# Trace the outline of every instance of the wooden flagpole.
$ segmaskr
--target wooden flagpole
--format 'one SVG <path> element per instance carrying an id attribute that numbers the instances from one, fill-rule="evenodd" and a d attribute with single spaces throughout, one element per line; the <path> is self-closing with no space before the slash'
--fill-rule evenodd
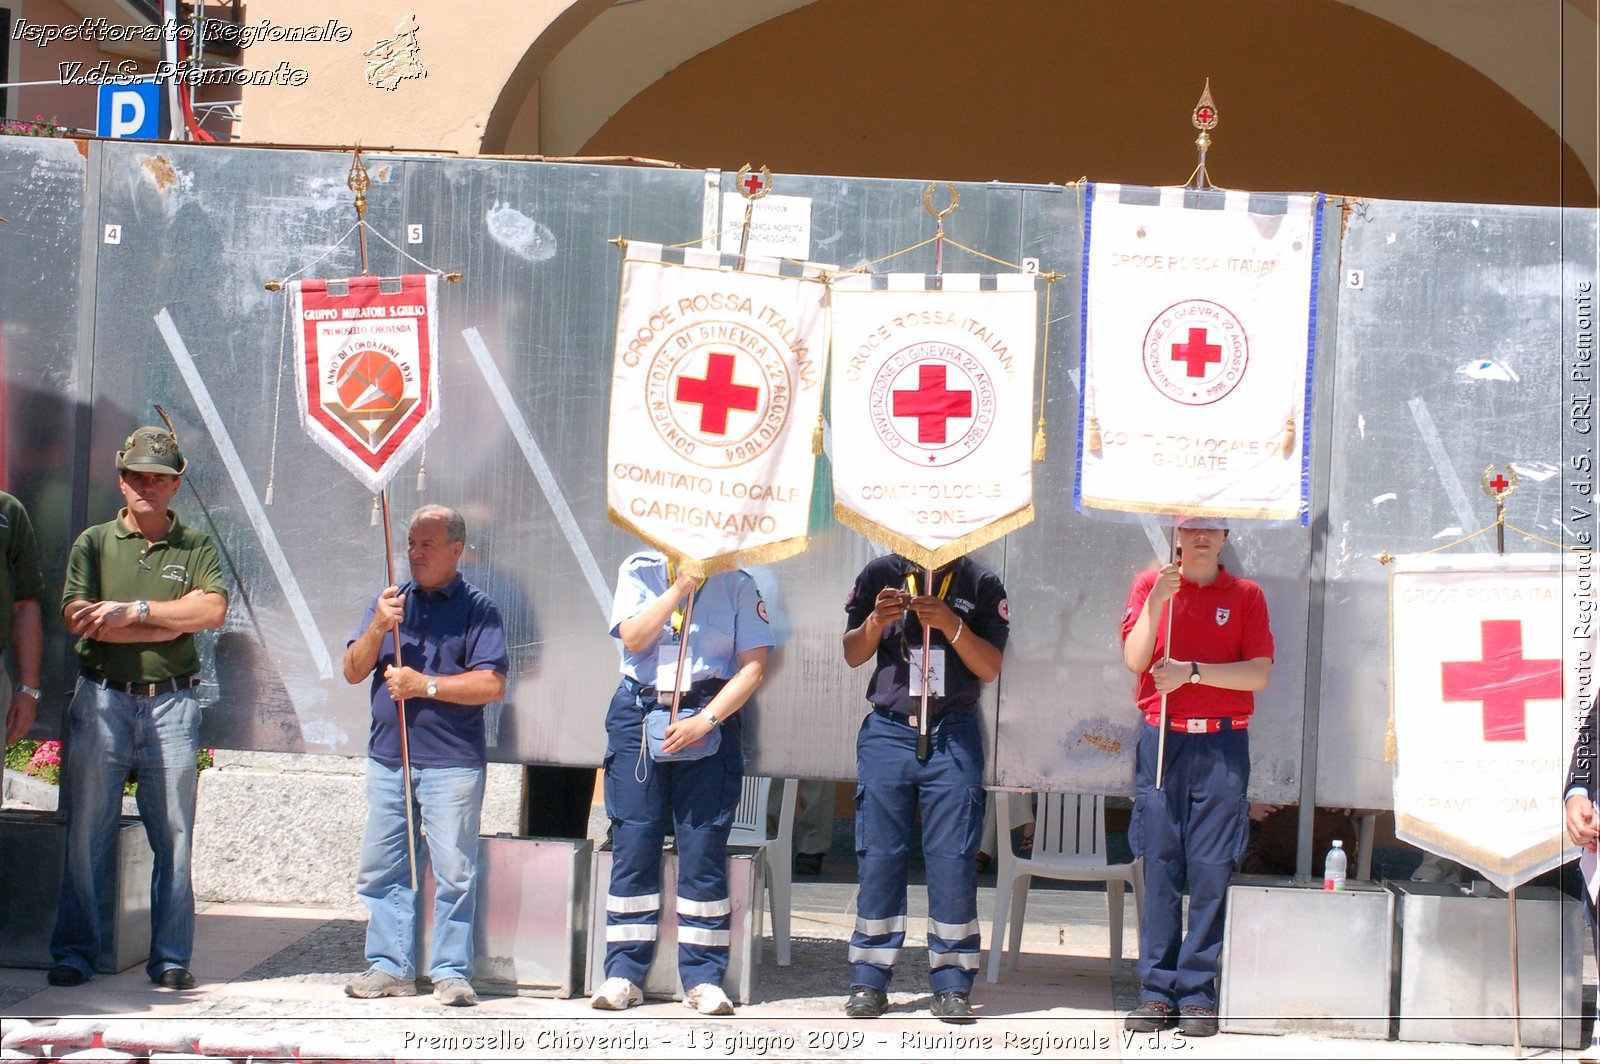
<path id="1" fill-rule="evenodd" d="M 917 726 L 916 760 L 925 764 L 931 757 L 931 725 L 928 706 L 931 647 L 931 629 L 925 622 L 922 626 L 921 692 Z M 945 238 L 944 219 L 958 208 L 960 200 L 959 192 L 952 183 L 946 185 L 951 195 L 950 203 L 942 209 L 934 209 L 932 196 L 937 185 L 931 184 L 925 189 L 923 198 L 925 210 L 936 220 L 937 225 L 934 243 L 935 255 L 934 274 L 937 284 L 942 284 L 942 257 Z M 934 570 L 930 565 L 924 568 L 925 594 L 933 595 Z"/>
<path id="2" fill-rule="evenodd" d="M 407 833 L 407 849 L 411 888 L 415 892 L 418 886 L 414 815 L 405 699 L 396 698 L 400 743 L 400 751 Z M 387 484 L 380 494 L 387 574 L 387 586 L 397 586 L 390 528 L 389 498 Z M 394 640 L 395 668 L 402 666 L 400 625 L 396 623 L 391 630 Z"/>
<path id="3" fill-rule="evenodd" d="M 1158 791 L 1163 788 L 1165 749 L 1169 727 L 1168 700 L 1167 692 L 1163 691 L 1160 696 L 1158 755 L 1155 777 L 1154 789 Z M 1171 659 L 1172 622 L 1175 611 L 1177 593 L 1166 603 L 1166 615 L 1163 640 L 1164 656 L 1167 661 Z M 1176 529 L 1170 530 L 1168 565 L 1173 564 L 1177 560 Z"/>

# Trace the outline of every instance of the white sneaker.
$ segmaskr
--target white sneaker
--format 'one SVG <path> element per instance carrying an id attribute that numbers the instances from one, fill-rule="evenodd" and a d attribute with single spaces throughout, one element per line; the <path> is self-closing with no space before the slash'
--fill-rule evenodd
<path id="1" fill-rule="evenodd" d="M 642 1004 L 644 999 L 641 989 L 625 978 L 619 977 L 612 977 L 605 980 L 597 989 L 589 1003 L 592 1008 L 601 1010 L 618 1011 Z"/>
<path id="2" fill-rule="evenodd" d="M 733 1005 L 720 986 L 708 982 L 697 985 L 686 993 L 683 1003 L 687 1008 L 693 1009 L 705 1015 L 731 1015 L 735 1012 Z"/>

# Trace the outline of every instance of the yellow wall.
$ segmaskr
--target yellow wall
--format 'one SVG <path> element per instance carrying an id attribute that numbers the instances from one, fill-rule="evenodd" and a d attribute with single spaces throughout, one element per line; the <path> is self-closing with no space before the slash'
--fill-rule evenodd
<path id="1" fill-rule="evenodd" d="M 1256 189 L 1288 189 L 1424 200 L 1594 205 L 1595 184 L 1556 132 L 1484 75 L 1397 26 L 1333 0 L 1226 0 L 1197 6 L 1184 0 L 1129 0 L 1100 4 L 1029 0 L 974 4 L 968 0 L 820 0 L 739 34 L 683 63 L 628 102 L 583 145 L 584 154 L 666 157 L 691 166 L 735 168 L 747 162 L 789 172 L 1062 183 L 1077 178 L 1157 184 L 1182 184 L 1194 162 L 1189 112 L 1207 75 L 1222 116 L 1211 156 L 1211 176 L 1217 184 Z M 1551 63 L 1560 68 L 1560 18 L 1550 29 Z"/>

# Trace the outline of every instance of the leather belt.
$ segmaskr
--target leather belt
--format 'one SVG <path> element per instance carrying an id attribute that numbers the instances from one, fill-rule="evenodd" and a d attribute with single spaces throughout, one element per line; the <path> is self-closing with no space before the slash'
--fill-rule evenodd
<path id="1" fill-rule="evenodd" d="M 1168 724 L 1169 730 L 1189 734 L 1210 734 L 1233 731 L 1243 731 L 1249 726 L 1249 715 L 1229 717 L 1174 719 L 1169 717 Z M 1144 719 L 1149 725 L 1158 727 L 1160 722 L 1159 714 L 1147 714 Z"/>
<path id="2" fill-rule="evenodd" d="M 198 686 L 201 681 L 196 673 L 154 682 L 134 682 L 124 683 L 110 680 L 102 675 L 84 670 L 81 675 L 83 679 L 103 689 L 137 697 L 148 698 L 171 692 L 188 690 Z"/>
<path id="3" fill-rule="evenodd" d="M 913 714 L 908 715 L 888 708 L 873 706 L 873 712 L 878 715 L 902 724 L 906 724 L 912 727 L 917 727 L 917 715 Z M 969 704 L 948 709 L 942 709 L 930 715 L 930 725 L 936 725 L 942 720 L 947 717 L 975 710 L 977 706 Z"/>
<path id="4" fill-rule="evenodd" d="M 725 678 L 714 677 L 695 682 L 681 695 L 680 706 L 692 708 L 703 705 L 711 700 L 728 682 Z M 623 676 L 624 684 L 633 689 L 639 701 L 648 704 L 659 703 L 670 706 L 671 692 L 660 692 L 654 685 L 642 685 L 631 677 Z"/>

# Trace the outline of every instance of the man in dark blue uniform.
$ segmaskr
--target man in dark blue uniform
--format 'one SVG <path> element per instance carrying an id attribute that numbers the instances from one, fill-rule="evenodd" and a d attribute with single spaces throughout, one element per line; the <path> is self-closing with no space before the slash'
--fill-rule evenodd
<path id="1" fill-rule="evenodd" d="M 937 570 L 926 587 L 924 569 L 895 554 L 874 559 L 857 577 L 846 606 L 845 660 L 853 667 L 875 661 L 866 697 L 873 706 L 858 733 L 857 847 L 860 884 L 857 921 L 849 952 L 852 988 L 845 1014 L 855 1018 L 877 1017 L 888 1009 L 887 991 L 906 930 L 907 865 L 919 810 L 929 898 L 928 943 L 933 1015 L 949 1023 L 972 1023 L 969 994 L 980 956 L 975 863 L 984 816 L 983 749 L 977 706 L 983 684 L 997 678 L 1009 629 L 1009 606 L 999 576 L 966 557 Z M 923 628 L 931 632 L 928 673 L 931 754 L 926 764 L 916 760 L 917 715 L 921 710 Z"/>

